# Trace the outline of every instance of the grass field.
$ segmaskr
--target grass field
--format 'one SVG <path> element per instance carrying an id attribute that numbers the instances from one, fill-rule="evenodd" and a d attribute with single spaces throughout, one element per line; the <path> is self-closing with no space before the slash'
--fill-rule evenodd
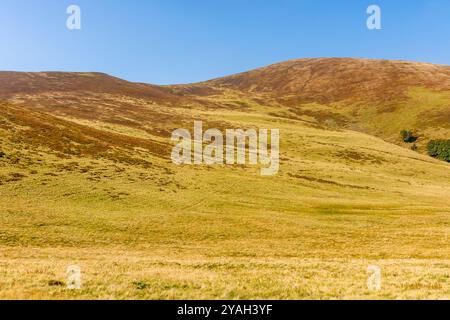
<path id="1" fill-rule="evenodd" d="M 175 166 L 168 159 L 150 158 L 152 166 L 144 168 L 104 160 L 62 159 L 43 152 L 40 162 L 26 163 L 31 158 L 26 152 L 12 164 L 10 158 L 2 158 L 0 172 L 4 182 L 1 186 L 0 275 L 0 298 L 149 298 L 153 299 L 196 298 L 289 298 L 294 299 L 395 298 L 446 298 L 450 292 L 450 218 L 450 172 L 447 164 L 361 133 L 318 129 L 290 120 L 262 118 L 240 111 L 228 111 L 219 116 L 234 127 L 252 127 L 257 123 L 262 126 L 276 123 L 282 137 L 280 174 L 273 177 L 261 177 L 256 167 Z M 76 263 L 82 268 L 83 290 L 70 292 L 64 287 L 66 267 Z M 384 288 L 379 292 L 368 292 L 366 267 L 371 264 L 382 266 Z"/>
<path id="2" fill-rule="evenodd" d="M 0 299 L 448 299 L 450 293 L 450 165 L 423 154 L 426 138 L 449 138 L 448 94 L 421 87 L 410 88 L 391 103 L 377 102 L 375 108 L 358 98 L 350 103 L 346 94 L 327 90 L 320 91 L 345 100 L 332 103 L 320 94 L 316 102 L 293 103 L 290 91 L 281 100 L 259 91 L 253 83 L 231 78 L 230 83 L 248 87 L 251 92 L 231 89 L 228 85 L 207 84 L 164 88 L 136 86 L 103 76 L 85 74 L 77 76 L 28 76 L 17 86 L 20 90 L 0 102 L 0 182 Z M 204 120 L 204 128 L 257 128 L 280 129 L 280 172 L 274 176 L 261 176 L 259 166 L 177 166 L 168 158 L 171 150 L 170 133 L 177 128 L 193 129 L 194 120 Z M 398 130 L 415 128 L 420 131 L 419 153 L 399 141 Z M 73 264 L 81 266 L 82 290 L 67 290 L 66 268 Z M 367 284 L 369 264 L 381 267 L 383 288 L 379 291 L 369 291 Z M 46 81 L 56 81 L 49 87 L 75 84 L 76 88 L 44 93 L 29 91 L 28 80 L 33 91 Z M 86 91 L 82 83 L 96 80 L 117 93 Z M 0 96 L 10 89 L 0 74 Z M 314 82 L 304 91 L 307 99 L 316 91 Z M 351 84 L 339 84 L 353 93 Z M 426 72 L 436 68 L 425 64 Z M 163 103 L 165 93 L 170 104 Z M 415 63 L 406 70 L 418 68 Z"/>

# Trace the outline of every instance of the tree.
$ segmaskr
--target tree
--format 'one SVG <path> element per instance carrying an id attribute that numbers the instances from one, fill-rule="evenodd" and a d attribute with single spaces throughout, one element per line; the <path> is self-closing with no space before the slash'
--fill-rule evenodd
<path id="1" fill-rule="evenodd" d="M 427 148 L 427 150 L 429 155 L 438 159 L 450 162 L 450 140 L 432 140 L 428 143 Z"/>
<path id="2" fill-rule="evenodd" d="M 417 137 L 415 137 L 412 131 L 408 130 L 402 130 L 400 133 L 400 134 L 402 138 L 405 143 L 412 143 L 416 141 L 417 141 Z"/>

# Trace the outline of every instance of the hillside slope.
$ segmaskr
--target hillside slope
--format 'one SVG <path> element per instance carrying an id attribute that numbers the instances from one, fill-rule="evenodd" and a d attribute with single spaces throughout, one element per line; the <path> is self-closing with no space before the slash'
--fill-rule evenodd
<path id="1" fill-rule="evenodd" d="M 213 97 L 240 96 L 274 106 L 269 112 L 281 117 L 311 120 L 326 126 L 345 128 L 369 133 L 400 145 L 399 132 L 403 130 L 415 130 L 419 137 L 418 146 L 424 151 L 426 142 L 434 138 L 444 138 L 450 136 L 450 67 L 425 63 L 399 61 L 335 58 L 323 59 L 303 59 L 289 61 L 231 76 L 191 85 L 172 87 L 176 92 Z"/>
<path id="2" fill-rule="evenodd" d="M 423 142 L 433 135 L 449 138 L 446 120 L 448 68 L 425 64 L 356 60 L 319 59 L 294 61 L 244 74 L 197 84 L 162 87 L 135 84 L 98 74 L 47 73 L 43 74 L 0 73 L 0 298 L 247 299 L 332 299 L 355 298 L 415 299 L 444 298 L 450 294 L 450 165 L 396 144 L 399 128 L 410 125 L 420 129 Z M 193 130 L 193 120 L 203 120 L 204 128 L 280 128 L 280 171 L 276 176 L 261 177 L 259 167 L 250 165 L 178 166 L 170 162 L 171 132 L 178 127 Z M 73 293 L 64 288 L 66 267 L 71 264 L 81 265 L 84 289 Z M 383 269 L 383 291 L 368 292 L 366 269 L 372 263 Z M 386 65 L 385 80 L 373 80 L 374 65 Z M 360 77 L 345 75 L 348 67 L 354 72 L 368 64 Z M 390 82 L 396 89 L 392 91 L 373 88 Z M 384 109 L 390 101 L 393 107 L 391 111 Z M 310 82 L 302 82 L 308 71 Z"/>
<path id="3" fill-rule="evenodd" d="M 266 106 L 265 113 L 269 115 L 312 122 L 332 129 L 343 128 L 367 133 L 397 144 L 403 144 L 398 134 L 402 130 L 413 130 L 419 138 L 416 144 L 422 154 L 429 140 L 450 137 L 450 67 L 425 63 L 398 61 L 338 58 L 293 60 L 231 76 L 194 84 L 163 87 L 129 82 L 98 73 L 70 73 L 52 72 L 30 73 L 0 72 L 0 98 L 16 104 L 23 104 L 56 114 L 90 120 L 94 119 L 107 122 L 142 128 L 141 122 L 151 122 L 155 125 L 161 121 L 171 121 L 170 110 L 173 106 L 183 106 L 187 108 L 200 107 L 211 109 L 247 109 L 253 104 Z"/>

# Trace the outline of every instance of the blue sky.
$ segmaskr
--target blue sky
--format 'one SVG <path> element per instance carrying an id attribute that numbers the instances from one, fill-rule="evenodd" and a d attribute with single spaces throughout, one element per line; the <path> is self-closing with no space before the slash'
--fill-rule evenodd
<path id="1" fill-rule="evenodd" d="M 450 65 L 450 1 L 444 0 L 193 0 L 0 0 L 0 70 L 31 71 L 94 71 L 103 72 L 132 81 L 160 84 L 186 83 L 200 81 L 231 74 L 290 59 L 308 57 L 360 57 L 424 61 Z M 382 12 L 382 30 L 368 30 L 366 26 L 366 8 L 372 4 L 380 5 Z M 82 30 L 68 30 L 66 26 L 66 8 L 72 4 L 80 5 L 82 15 Z"/>

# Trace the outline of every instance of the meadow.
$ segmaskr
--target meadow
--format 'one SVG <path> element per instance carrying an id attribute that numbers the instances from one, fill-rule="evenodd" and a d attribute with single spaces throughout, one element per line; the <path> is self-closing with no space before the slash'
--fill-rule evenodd
<path id="1" fill-rule="evenodd" d="M 324 101 L 293 106 L 273 99 L 265 93 L 244 93 L 224 87 L 202 96 L 195 86 L 164 88 L 172 100 L 170 106 L 141 96 L 142 85 L 121 87 L 113 80 L 115 93 L 81 93 L 71 89 L 66 92 L 15 94 L 0 104 L 0 186 L 0 299 L 448 299 L 450 293 L 450 165 L 411 149 L 401 141 L 397 131 L 406 126 L 414 125 L 431 138 L 444 138 L 449 133 L 443 118 L 430 118 L 437 129 L 432 131 L 422 116 L 431 100 L 434 112 L 446 110 L 448 97 L 419 87 L 409 90 L 394 112 L 374 114 L 370 105 L 354 116 L 360 123 L 347 124 L 352 109 L 343 103 L 332 105 Z M 203 120 L 205 128 L 263 128 L 280 130 L 280 169 L 275 176 L 260 176 L 260 165 L 175 165 L 170 158 L 172 129 L 193 127 L 194 120 Z M 68 290 L 66 272 L 68 265 L 81 266 L 82 290 Z M 368 265 L 378 265 L 382 271 L 382 289 L 372 292 L 367 285 Z M 392 129 L 383 129 L 400 117 L 405 101 L 415 105 L 409 116 Z M 177 100 L 184 90 L 198 100 Z M 77 82 L 67 75 L 57 83 Z M 205 85 L 205 91 L 218 89 Z M 92 79 L 98 75 L 80 75 Z"/>
<path id="2" fill-rule="evenodd" d="M 292 299 L 399 298 L 446 298 L 450 292 L 450 248 L 449 244 L 450 174 L 447 164 L 367 135 L 343 130 L 337 131 L 312 128 L 296 122 L 276 119 L 282 140 L 280 173 L 273 177 L 263 177 L 256 166 L 176 166 L 168 160 L 151 158 L 153 165 L 148 168 L 118 164 L 108 160 L 64 159 L 42 153 L 42 160 L 29 166 L 26 155 L 13 165 L 8 158 L 2 158 L 0 173 L 5 182 L 1 186 L 1 219 L 0 298 L 92 298 L 209 299 L 288 298 Z M 222 118 L 238 127 L 249 127 L 265 121 L 236 110 L 220 114 Z M 82 291 L 70 291 L 65 288 L 65 270 L 70 263 L 82 267 Z M 366 285 L 368 265 L 379 265 L 383 272 L 383 290 L 371 293 Z"/>

